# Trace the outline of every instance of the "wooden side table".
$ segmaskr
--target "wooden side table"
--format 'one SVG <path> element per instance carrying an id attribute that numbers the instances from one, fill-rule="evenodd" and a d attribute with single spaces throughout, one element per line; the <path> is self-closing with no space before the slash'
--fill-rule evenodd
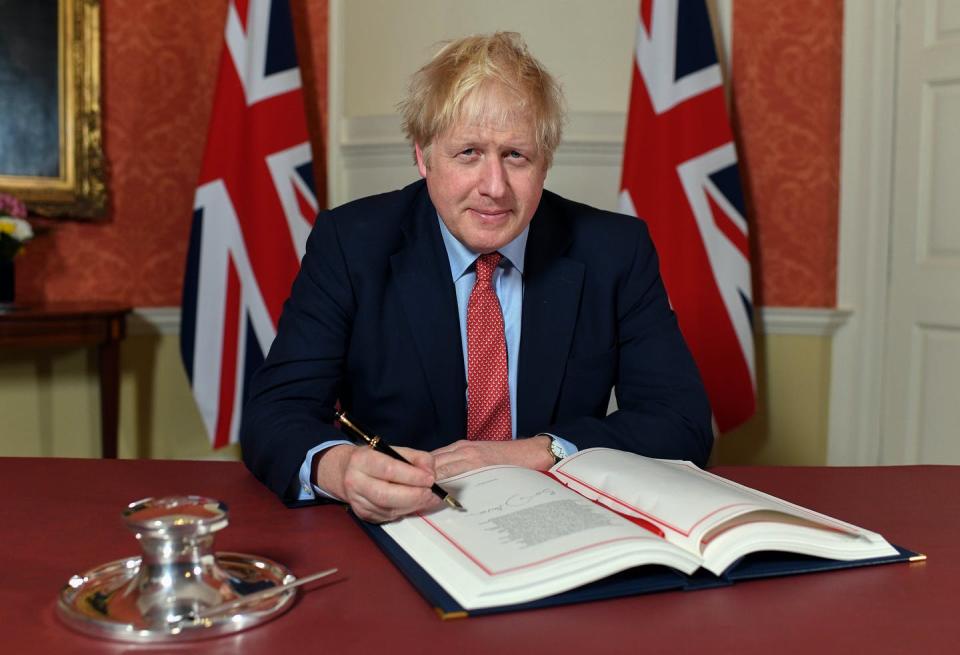
<path id="1" fill-rule="evenodd" d="M 119 407 L 119 345 L 126 333 L 126 317 L 132 309 L 127 306 L 95 302 L 32 304 L 3 308 L 0 312 L 0 347 L 18 347 L 41 348 L 47 347 L 98 346 L 102 457 L 112 459 L 117 457 Z"/>

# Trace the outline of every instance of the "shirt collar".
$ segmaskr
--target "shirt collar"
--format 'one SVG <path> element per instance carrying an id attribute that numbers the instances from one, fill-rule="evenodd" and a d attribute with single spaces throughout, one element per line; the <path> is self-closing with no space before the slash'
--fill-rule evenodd
<path id="1" fill-rule="evenodd" d="M 437 216 L 440 229 L 448 257 L 453 279 L 455 282 L 466 273 L 480 254 L 473 251 L 457 239 L 449 230 L 438 214 Z M 521 233 L 510 242 L 497 251 L 522 275 L 524 262 L 525 251 L 529 230 L 529 223 Z"/>

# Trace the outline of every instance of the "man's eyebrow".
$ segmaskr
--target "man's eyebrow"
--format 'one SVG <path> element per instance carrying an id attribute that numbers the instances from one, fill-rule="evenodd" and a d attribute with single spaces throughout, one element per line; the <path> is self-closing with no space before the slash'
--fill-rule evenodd
<path id="1" fill-rule="evenodd" d="M 465 137 L 449 138 L 448 143 L 452 148 L 457 148 L 461 147 L 465 145 L 470 145 L 475 143 L 480 140 L 474 136 L 463 136 Z"/>
<path id="2" fill-rule="evenodd" d="M 527 152 L 536 151 L 538 147 L 535 139 L 531 138 L 530 139 L 518 138 L 514 140 L 508 140 L 499 142 L 495 140 L 485 139 L 477 135 L 469 135 L 456 138 L 449 138 L 448 145 L 451 150 L 461 150 L 467 148 L 474 148 L 480 146 L 492 145 L 501 150 L 515 150 Z"/>
<path id="3" fill-rule="evenodd" d="M 510 150 L 530 154 L 539 150 L 535 141 L 531 140 L 532 141 L 513 141 L 502 144 L 502 150 Z"/>

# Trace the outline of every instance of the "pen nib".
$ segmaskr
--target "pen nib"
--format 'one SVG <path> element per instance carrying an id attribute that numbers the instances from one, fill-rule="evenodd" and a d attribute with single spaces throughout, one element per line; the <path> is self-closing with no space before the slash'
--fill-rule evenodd
<path id="1" fill-rule="evenodd" d="M 444 501 L 451 507 L 455 509 L 463 511 L 464 509 L 462 505 L 452 496 L 452 495 L 448 494 L 444 497 Z"/>

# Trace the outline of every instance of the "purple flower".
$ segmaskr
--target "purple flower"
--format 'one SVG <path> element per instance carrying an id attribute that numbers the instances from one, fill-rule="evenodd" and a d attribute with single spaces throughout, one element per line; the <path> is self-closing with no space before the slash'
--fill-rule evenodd
<path id="1" fill-rule="evenodd" d="M 9 216 L 24 219 L 27 217 L 27 209 L 24 203 L 12 195 L 4 193 L 0 193 L 0 216 Z"/>

